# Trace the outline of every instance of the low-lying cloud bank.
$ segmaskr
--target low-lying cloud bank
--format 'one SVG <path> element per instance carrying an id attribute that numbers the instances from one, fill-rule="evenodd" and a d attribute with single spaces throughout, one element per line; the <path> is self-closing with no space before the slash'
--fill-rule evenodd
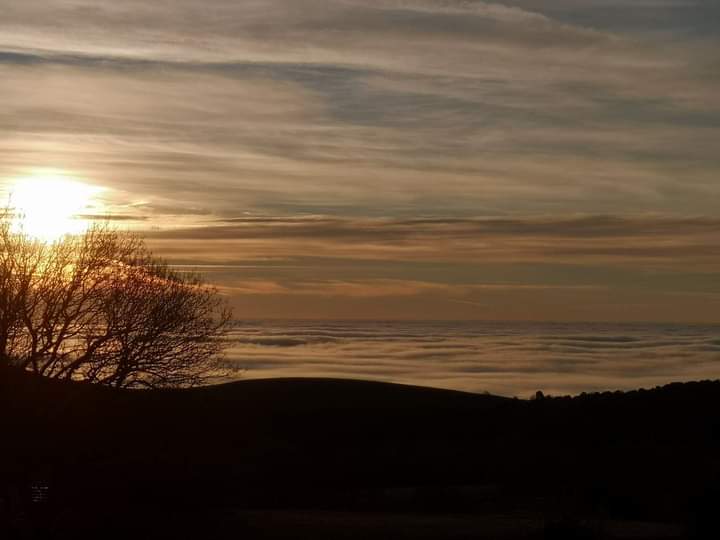
<path id="1" fill-rule="evenodd" d="M 241 322 L 229 338 L 231 345 L 225 364 L 237 377 L 247 378 L 286 376 L 319 376 L 364 378 L 527 397 L 539 389 L 556 394 L 648 387 L 673 381 L 720 377 L 720 331 L 719 327 L 658 325 L 497 323 L 293 322 Z"/>

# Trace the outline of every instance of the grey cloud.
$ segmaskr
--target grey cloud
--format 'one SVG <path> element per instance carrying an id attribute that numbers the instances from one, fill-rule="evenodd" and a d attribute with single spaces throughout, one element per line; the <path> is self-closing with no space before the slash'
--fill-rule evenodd
<path id="1" fill-rule="evenodd" d="M 419 38 L 431 39 L 435 36 L 446 36 L 456 40 L 475 38 L 478 43 L 489 45 L 512 45 L 524 47 L 591 46 L 609 38 L 600 34 L 583 29 L 560 25 L 549 19 L 524 15 L 519 12 L 510 12 L 513 16 L 508 16 L 509 10 L 485 5 L 483 10 L 432 10 L 414 9 L 413 2 L 399 5 L 382 6 L 380 10 L 358 8 L 338 13 L 335 17 L 313 22 L 305 27 L 314 30 L 328 28 L 340 32 L 375 34 L 399 34 L 409 39 Z"/>
<path id="2" fill-rule="evenodd" d="M 720 8 L 714 0 L 557 0 L 551 2 L 539 2 L 535 0 L 506 0 L 505 4 L 536 11 L 559 20 L 588 27 L 617 31 L 644 31 L 648 32 L 667 31 L 714 34 L 717 27 L 717 21 L 720 16 Z"/>
<path id="3" fill-rule="evenodd" d="M 358 220 L 310 216 L 290 218 L 278 217 L 241 217 L 224 220 L 230 225 L 151 233 L 157 238 L 187 239 L 316 238 L 332 238 L 387 241 L 396 241 L 427 235 L 436 238 L 461 238 L 489 236 L 556 237 L 575 238 L 599 238 L 666 237 L 679 236 L 720 235 L 720 220 L 713 218 L 624 218 L 609 216 L 593 216 L 562 219 L 537 218 L 533 219 L 486 219 L 434 218 Z"/>
<path id="4" fill-rule="evenodd" d="M 515 9 L 479 2 L 469 9 L 470 4 L 433 2 L 356 2 L 303 0 L 299 1 L 245 2 L 241 4 L 215 0 L 208 5 L 190 1 L 174 2 L 170 5 L 126 2 L 120 7 L 110 2 L 29 2 L 7 6 L 4 10 L 4 23 L 13 29 L 19 26 L 39 27 L 46 31 L 63 28 L 72 28 L 94 38 L 104 31 L 111 39 L 128 40 L 134 38 L 143 46 L 172 38 L 176 47 L 186 46 L 180 36 L 195 37 L 198 44 L 205 44 L 209 39 L 246 37 L 255 38 L 276 34 L 279 42 L 283 43 L 301 32 L 309 37 L 311 42 L 324 39 L 344 29 L 350 31 L 380 31 L 392 24 L 394 33 L 422 31 L 426 34 L 468 31 L 477 36 L 481 31 L 489 38 L 506 39 L 501 35 L 517 22 L 530 25 L 529 32 L 541 32 L 547 40 L 559 40 L 564 32 L 572 37 L 580 31 L 554 24 L 557 35 L 551 37 L 549 30 L 553 25 L 552 20 Z M 485 24 L 484 21 L 495 21 L 506 28 Z M 518 28 L 519 34 L 528 34 L 528 29 Z M 349 28 L 345 21 L 355 19 Z"/>
<path id="5" fill-rule="evenodd" d="M 176 206 L 153 203 L 145 203 L 134 205 L 134 207 L 140 212 L 150 214 L 143 216 L 143 219 L 149 219 L 149 215 L 157 216 L 158 214 L 162 215 L 189 216 L 207 216 L 211 215 L 211 211 L 206 208 L 199 208 L 196 206 L 191 205 L 183 206 Z"/>
<path id="6" fill-rule="evenodd" d="M 111 214 L 79 214 L 75 216 L 78 219 L 97 221 L 105 221 L 109 222 L 122 221 L 144 221 L 148 219 L 146 216 L 142 216 L 126 214 L 120 214 L 115 213 Z"/>

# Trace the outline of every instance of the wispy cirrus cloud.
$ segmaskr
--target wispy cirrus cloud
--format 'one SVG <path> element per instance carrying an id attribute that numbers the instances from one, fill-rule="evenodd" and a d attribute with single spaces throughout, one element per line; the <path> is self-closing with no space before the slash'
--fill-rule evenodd
<path id="1" fill-rule="evenodd" d="M 314 1 L 230 2 L 160 4 L 52 1 L 4 4 L 0 65 L 5 79 L 3 127 L 14 154 L 0 173 L 10 175 L 32 166 L 61 163 L 97 181 L 130 188 L 132 194 L 182 205 L 204 186 L 207 206 L 226 212 L 229 206 L 354 209 L 360 213 L 381 203 L 375 193 L 382 189 L 385 211 L 427 211 L 438 206 L 464 213 L 545 212 L 559 196 L 559 207 L 574 204 L 584 211 L 668 210 L 706 204 L 707 176 L 718 170 L 716 156 L 709 143 L 698 145 L 698 129 L 706 133 L 700 140 L 712 141 L 720 116 L 716 81 L 708 80 L 706 64 L 718 55 L 694 39 L 679 40 L 660 54 L 653 38 L 571 23 L 534 7 L 477 2 Z M 681 169 L 686 200 L 677 202 L 671 192 Z M 563 11 L 593 10 L 597 4 L 588 2 Z"/>
<path id="2" fill-rule="evenodd" d="M 543 274 L 550 267 L 572 285 L 582 285 L 581 274 L 606 271 L 609 285 L 626 287 L 632 273 L 673 272 L 667 291 L 687 288 L 680 277 L 717 269 L 718 137 L 720 133 L 720 44 L 713 26 L 719 10 L 712 0 L 507 1 L 441 0 L 182 0 L 171 2 L 60 0 L 0 1 L 0 190 L 36 168 L 54 168 L 107 188 L 104 202 L 117 219 L 153 231 L 152 242 L 162 253 L 179 262 L 197 264 L 279 260 L 288 267 L 304 265 L 309 253 L 332 264 L 323 273 L 327 291 L 359 282 L 350 263 L 384 261 L 368 280 L 394 280 L 401 264 L 408 282 L 450 283 L 480 264 L 514 266 L 520 274 L 531 263 Z M 415 279 L 425 266 L 445 263 L 440 277 Z M 298 276 L 294 290 L 313 280 Z M 645 282 L 637 277 L 635 290 L 640 296 Z M 539 290 L 526 290 L 526 298 L 538 298 Z M 270 274 L 267 281 L 292 286 Z M 517 278 L 517 291 L 531 280 Z M 623 267 L 623 277 L 606 270 Z"/>

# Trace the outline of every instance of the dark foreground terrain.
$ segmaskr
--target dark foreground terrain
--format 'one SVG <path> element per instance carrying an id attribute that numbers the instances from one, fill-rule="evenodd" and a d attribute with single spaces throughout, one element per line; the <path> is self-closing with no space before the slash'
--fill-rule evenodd
<path id="1" fill-rule="evenodd" d="M 313 539 L 422 538 L 504 539 L 579 538 L 651 539 L 670 538 L 720 538 L 720 382 L 676 384 L 647 391 L 598 394 L 528 401 L 370 382 L 299 379 L 249 381 L 190 390 L 133 392 L 45 380 L 12 371 L 0 371 L 0 538 L 304 538 Z"/>

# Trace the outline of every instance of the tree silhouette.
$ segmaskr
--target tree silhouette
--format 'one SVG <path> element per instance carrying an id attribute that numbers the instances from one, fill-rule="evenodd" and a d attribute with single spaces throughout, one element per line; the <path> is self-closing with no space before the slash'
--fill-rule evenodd
<path id="1" fill-rule="evenodd" d="M 199 275 L 177 272 L 151 254 L 140 237 L 102 225 L 94 225 L 84 234 L 66 237 L 51 243 L 45 243 L 13 230 L 7 210 L 0 219 L 0 362 L 15 365 L 47 377 L 88 381 L 116 387 L 174 387 L 199 385 L 212 375 L 224 346 L 222 338 L 227 329 L 231 314 L 217 290 L 203 283 Z"/>

